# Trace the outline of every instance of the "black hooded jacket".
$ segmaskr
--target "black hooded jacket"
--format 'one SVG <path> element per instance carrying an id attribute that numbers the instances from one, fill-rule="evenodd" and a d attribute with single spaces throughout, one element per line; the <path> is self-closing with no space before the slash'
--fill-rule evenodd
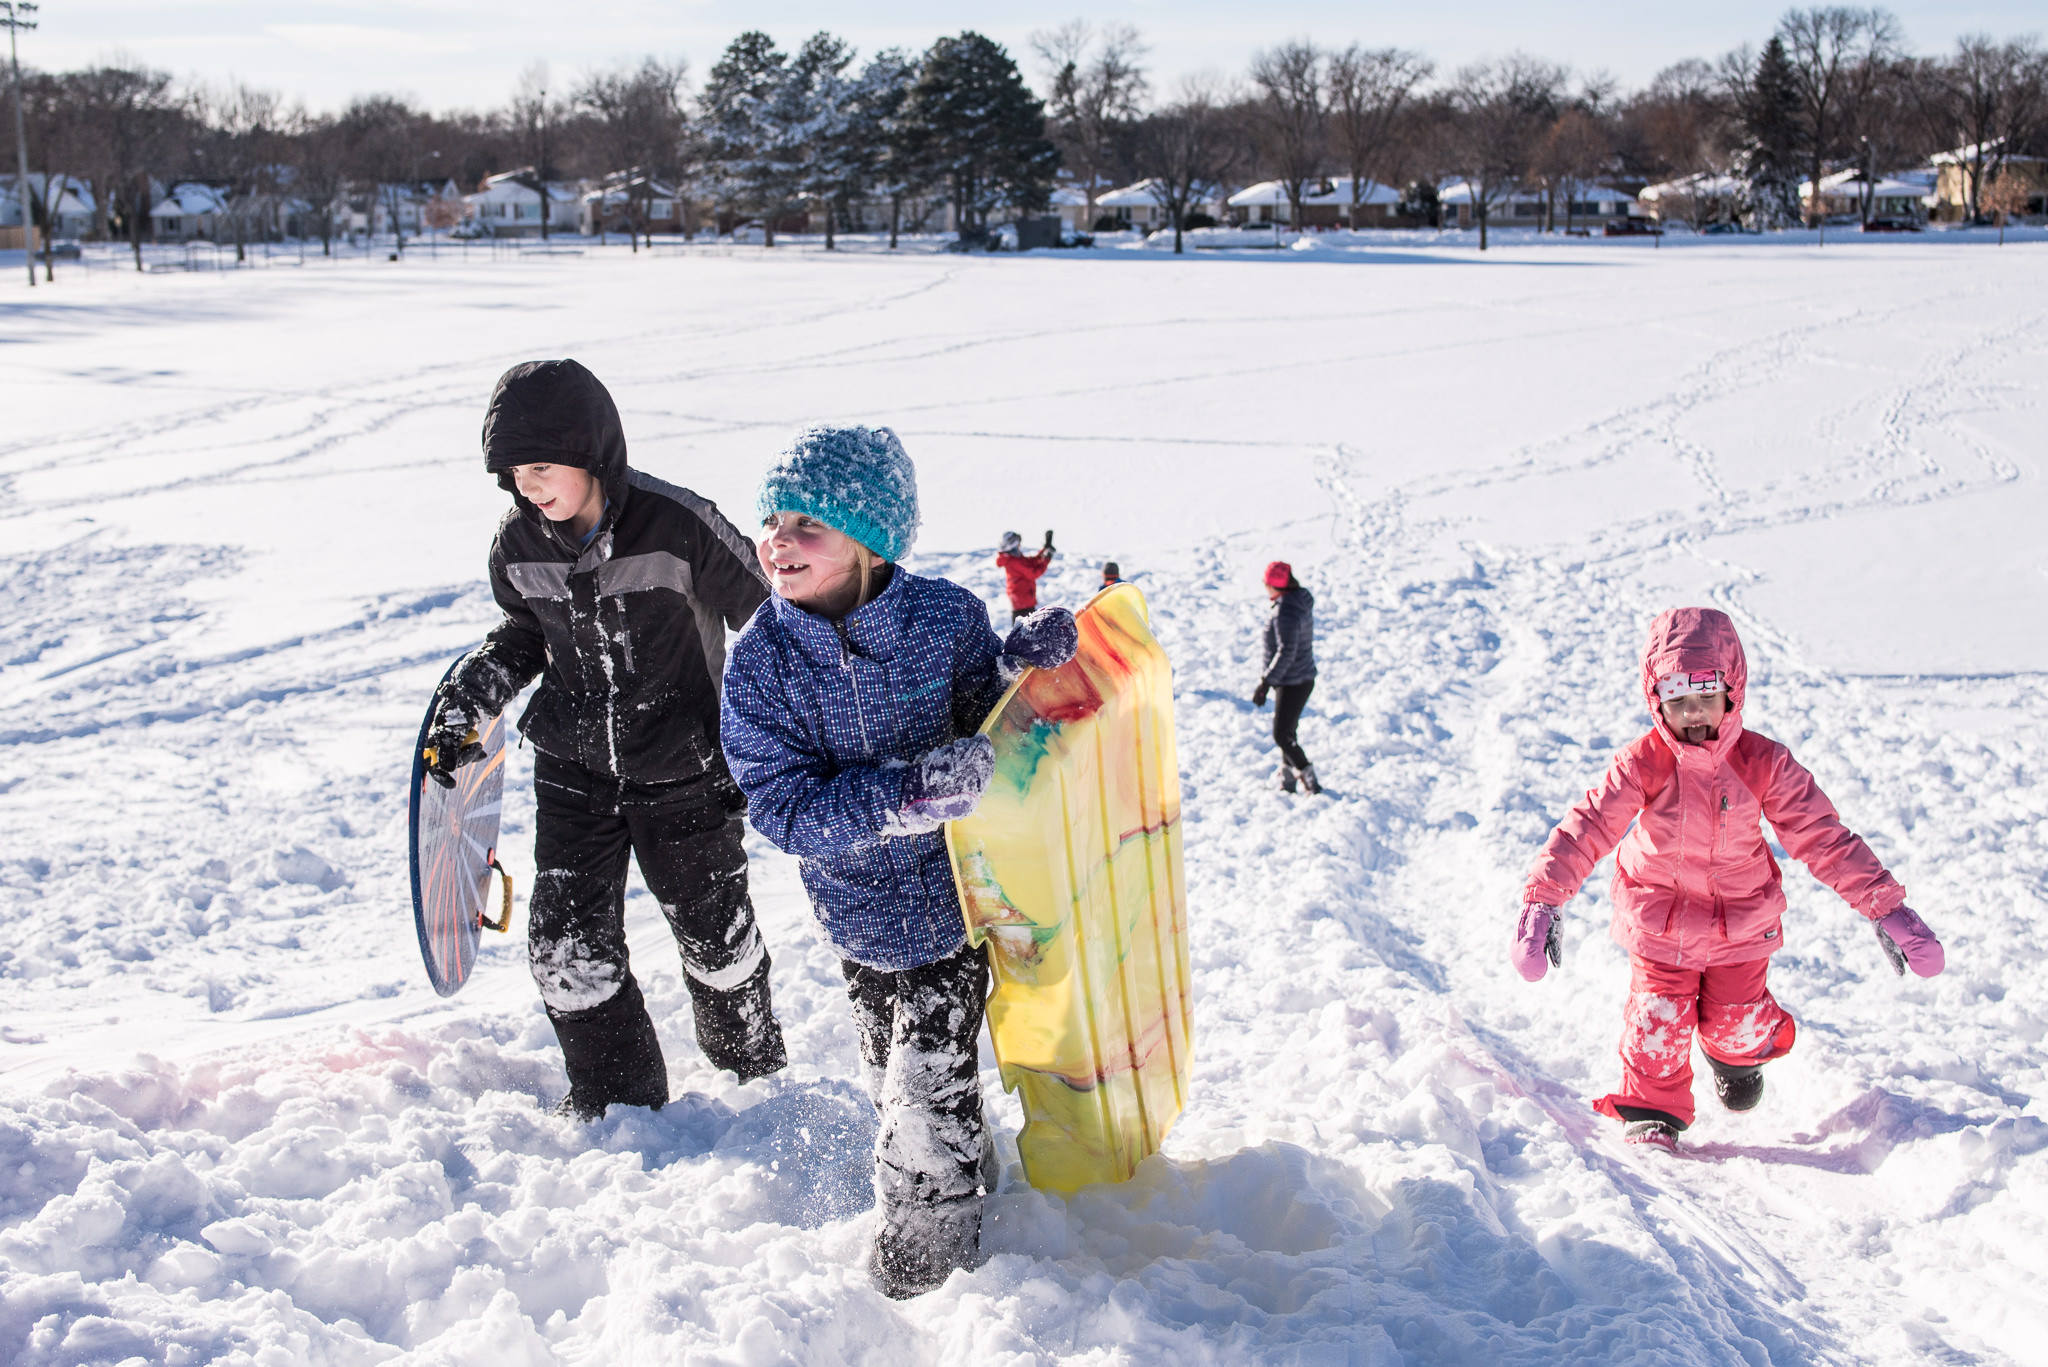
<path id="1" fill-rule="evenodd" d="M 1263 658 L 1261 680 L 1272 688 L 1309 683 L 1317 676 L 1313 652 L 1313 597 L 1309 590 L 1291 581 L 1288 589 L 1272 602 L 1262 638 Z"/>
<path id="2" fill-rule="evenodd" d="M 726 628 L 741 628 L 769 594 L 750 543 L 707 499 L 628 467 L 621 419 L 610 396 L 594 375 L 572 359 L 523 363 L 500 377 L 482 429 L 486 463 L 516 503 L 501 523 L 490 553 L 490 581 L 505 619 L 458 668 L 449 688 L 487 712 L 500 711 L 536 674 L 545 676 L 518 726 L 539 750 L 625 782 L 664 785 L 719 771 L 717 731 Z M 589 469 L 601 479 L 607 507 L 587 547 L 517 493 L 511 467 L 537 462 Z"/>

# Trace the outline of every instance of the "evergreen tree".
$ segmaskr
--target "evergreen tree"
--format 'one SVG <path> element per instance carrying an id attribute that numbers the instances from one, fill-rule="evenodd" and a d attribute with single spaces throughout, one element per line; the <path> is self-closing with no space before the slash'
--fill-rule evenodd
<path id="1" fill-rule="evenodd" d="M 917 77 L 918 68 L 901 49 L 888 48 L 874 55 L 853 81 L 845 107 L 844 154 L 839 163 L 844 177 L 836 197 L 841 206 L 869 195 L 888 199 L 890 207 L 890 247 L 896 247 L 903 199 L 922 187 L 923 176 L 899 127 L 900 112 Z"/>
<path id="2" fill-rule="evenodd" d="M 775 108 L 787 81 L 789 60 L 766 33 L 751 30 L 736 37 L 711 71 L 701 98 L 704 158 L 711 172 L 713 194 L 739 214 L 753 214 L 762 217 L 766 242 L 772 246 L 774 221 L 785 210 L 792 192 L 787 168 L 782 164 Z"/>
<path id="3" fill-rule="evenodd" d="M 1799 221 L 1800 102 L 1791 64 L 1782 40 L 1775 36 L 1764 47 L 1747 90 L 1741 92 L 1740 109 L 1744 141 L 1738 159 L 1738 173 L 1745 183 L 1748 211 L 1758 229 L 1772 229 Z"/>
<path id="4" fill-rule="evenodd" d="M 1046 205 L 1060 155 L 1044 135 L 1046 110 L 1025 84 L 1014 61 L 1002 47 L 978 33 L 967 32 L 937 41 L 927 53 L 899 117 L 906 151 L 948 187 L 962 238 L 979 235 L 998 206 L 1027 211 Z"/>
<path id="5" fill-rule="evenodd" d="M 858 159 L 857 150 L 848 145 L 854 84 L 845 75 L 854 51 L 838 38 L 821 30 L 806 41 L 789 65 L 774 109 L 779 161 L 786 167 L 788 185 L 797 195 L 823 208 L 826 221 L 826 249 L 835 247 L 835 221 L 852 166 Z"/>

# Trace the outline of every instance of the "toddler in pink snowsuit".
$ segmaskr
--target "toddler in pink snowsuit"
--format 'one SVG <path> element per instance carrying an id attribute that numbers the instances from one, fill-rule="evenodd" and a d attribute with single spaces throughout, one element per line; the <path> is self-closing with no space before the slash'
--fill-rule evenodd
<path id="1" fill-rule="evenodd" d="M 1943 967 L 1943 949 L 1867 844 L 1843 825 L 1831 803 L 1786 747 L 1744 727 L 1741 717 L 1746 683 L 1745 654 L 1731 618 L 1713 609 L 1683 608 L 1665 612 L 1653 623 L 1642 661 L 1642 684 L 1654 727 L 1619 753 L 1606 774 L 1554 830 L 1525 882 L 1515 965 L 1532 982 L 1558 961 L 1557 910 L 1574 895 L 1601 859 L 1618 845 L 1610 936 L 1631 954 L 1632 974 L 1621 1042 L 1622 1086 L 1594 1103 L 1597 1110 L 1625 1123 L 1630 1140 L 1669 1145 L 1693 1120 L 1691 1049 L 1695 1031 L 1727 1108 L 1746 1111 L 1762 1097 L 1761 1064 L 1790 1051 L 1795 1023 L 1765 987 L 1768 956 L 1779 948 L 1785 900 L 1780 872 L 1758 824 L 1767 817 L 1783 848 L 1872 922 L 1895 968 L 1931 977 Z"/>

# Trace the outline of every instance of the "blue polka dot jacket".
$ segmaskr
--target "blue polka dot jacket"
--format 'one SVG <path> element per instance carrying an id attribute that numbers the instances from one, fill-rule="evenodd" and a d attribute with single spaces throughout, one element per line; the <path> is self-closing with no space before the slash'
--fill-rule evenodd
<path id="1" fill-rule="evenodd" d="M 720 741 L 732 773 L 749 800 L 749 822 L 777 846 L 796 855 L 815 914 L 841 957 L 895 972 L 931 963 L 957 950 L 965 941 L 964 923 L 942 830 L 899 835 L 908 767 L 934 747 L 975 732 L 1006 688 L 997 660 L 1003 647 L 979 598 L 951 581 L 914 575 L 898 566 L 884 591 L 837 624 L 775 597 L 762 604 L 734 645 L 724 670 Z"/>

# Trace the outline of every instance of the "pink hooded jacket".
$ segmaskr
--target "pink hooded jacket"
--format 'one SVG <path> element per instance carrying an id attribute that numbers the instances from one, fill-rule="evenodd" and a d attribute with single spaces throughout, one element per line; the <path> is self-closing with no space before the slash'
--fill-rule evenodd
<path id="1" fill-rule="evenodd" d="M 1573 896 L 1603 857 L 1618 845 L 1611 938 L 1633 954 L 1668 965 L 1696 969 L 1766 957 L 1780 947 L 1784 898 L 1780 871 L 1761 833 L 1759 819 L 1767 817 L 1783 848 L 1866 917 L 1877 920 L 1903 904 L 1906 895 L 1863 840 L 1843 825 L 1831 803 L 1785 746 L 1744 728 L 1740 720 L 1746 685 L 1746 659 L 1732 620 L 1716 609 L 1682 608 L 1665 612 L 1654 621 L 1642 660 L 1642 683 L 1654 728 L 1620 752 L 1604 777 L 1554 830 L 1525 883 L 1524 900 L 1560 907 Z M 1717 739 L 1695 747 L 1681 742 L 1662 718 L 1656 681 L 1678 670 L 1722 670 L 1730 702 Z"/>

